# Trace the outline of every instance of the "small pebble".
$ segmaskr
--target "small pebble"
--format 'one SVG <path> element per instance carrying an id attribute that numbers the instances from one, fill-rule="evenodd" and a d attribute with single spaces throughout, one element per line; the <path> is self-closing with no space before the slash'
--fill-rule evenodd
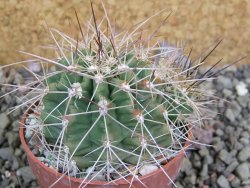
<path id="1" fill-rule="evenodd" d="M 28 183 L 31 182 L 31 181 L 36 179 L 29 166 L 25 166 L 17 170 L 16 174 L 17 176 L 21 176 L 24 181 L 24 182 Z"/>
<path id="2" fill-rule="evenodd" d="M 226 168 L 224 173 L 229 174 L 235 170 L 235 169 L 239 164 L 237 160 L 234 161 L 230 164 L 226 167 L 228 168 Z"/>
<path id="3" fill-rule="evenodd" d="M 229 165 L 232 161 L 232 157 L 229 152 L 228 152 L 224 149 L 220 151 L 219 154 L 219 158 L 224 162 Z"/>
<path id="4" fill-rule="evenodd" d="M 218 177 L 220 178 L 217 179 L 217 183 L 220 188 L 230 188 L 230 185 L 227 179 L 222 175 Z"/>
<path id="5" fill-rule="evenodd" d="M 239 188 L 239 187 L 241 183 L 239 178 L 235 177 L 232 181 L 231 183 L 230 181 L 231 186 L 235 188 Z"/>
<path id="6" fill-rule="evenodd" d="M 243 82 L 239 82 L 236 86 L 236 90 L 238 95 L 241 96 L 243 96 L 247 94 L 248 92 L 247 85 Z"/>
<path id="7" fill-rule="evenodd" d="M 248 180 L 246 179 L 250 178 L 250 172 L 249 167 L 247 162 L 243 163 L 241 163 L 236 169 L 236 173 L 238 177 L 242 180 Z"/>
<path id="8" fill-rule="evenodd" d="M 150 173 L 157 170 L 159 168 L 157 166 L 153 165 L 143 165 L 139 170 L 139 172 L 142 176 Z"/>
<path id="9" fill-rule="evenodd" d="M 7 128 L 10 123 L 10 120 L 6 113 L 1 113 L 0 116 L 0 121 L 1 119 L 0 124 L 0 129 L 4 129 L 3 130 Z"/>

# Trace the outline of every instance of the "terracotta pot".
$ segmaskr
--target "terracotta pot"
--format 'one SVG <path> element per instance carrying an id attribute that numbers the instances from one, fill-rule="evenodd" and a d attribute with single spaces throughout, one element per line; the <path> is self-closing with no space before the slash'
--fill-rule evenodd
<path id="1" fill-rule="evenodd" d="M 60 179 L 52 188 L 77 188 L 81 184 L 83 186 L 86 184 L 82 184 L 82 179 L 75 178 L 64 175 L 59 173 L 53 169 L 46 166 L 40 161 L 35 157 L 29 148 L 25 140 L 24 133 L 24 125 L 25 119 L 27 116 L 27 112 L 22 119 L 19 132 L 20 137 L 22 145 L 28 157 L 28 161 L 31 168 L 33 172 L 37 178 L 40 188 L 47 188 L 59 179 Z M 147 175 L 140 177 L 140 180 L 149 188 L 172 188 L 171 182 L 163 172 L 159 169 Z M 184 157 L 184 151 L 180 151 L 179 154 L 164 165 L 163 168 L 172 180 L 174 180 L 179 172 L 181 163 Z M 129 186 L 128 182 L 122 179 L 115 181 L 116 185 L 113 184 L 105 185 L 108 182 L 98 181 L 91 181 L 85 188 L 128 188 Z M 139 188 L 146 188 L 138 181 L 134 180 L 132 187 Z M 188 147 L 189 143 L 186 142 L 184 147 Z M 189 134 L 189 138 L 191 138 L 191 134 Z"/>

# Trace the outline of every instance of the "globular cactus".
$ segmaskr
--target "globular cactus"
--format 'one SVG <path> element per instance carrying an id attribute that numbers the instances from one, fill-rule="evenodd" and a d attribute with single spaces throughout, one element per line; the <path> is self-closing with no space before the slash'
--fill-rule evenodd
<path id="1" fill-rule="evenodd" d="M 48 86 L 48 92 L 42 99 L 43 108 L 41 112 L 41 119 L 45 125 L 55 125 L 42 128 L 46 139 L 49 143 L 58 144 L 61 139 L 61 144 L 68 147 L 73 159 L 79 168 L 85 168 L 94 165 L 96 161 L 108 161 L 111 163 L 119 163 L 119 160 L 135 165 L 139 162 L 150 160 L 155 153 L 164 153 L 164 148 L 172 147 L 174 140 L 171 135 L 170 126 L 174 123 L 177 127 L 181 125 L 183 118 L 193 112 L 192 108 L 182 90 L 156 76 L 154 65 L 149 59 L 142 60 L 136 56 L 136 52 L 132 50 L 128 53 L 123 53 L 118 57 L 113 55 L 114 51 L 111 50 L 102 54 L 99 60 L 96 51 L 87 51 L 90 49 L 80 49 L 75 57 L 74 62 L 70 62 L 70 66 L 74 67 L 74 71 L 61 72 L 46 79 Z M 68 65 L 65 57 L 58 62 L 66 66 Z M 112 44 L 103 44 L 105 50 Z"/>
<path id="2" fill-rule="evenodd" d="M 118 34 L 112 33 L 112 28 L 106 15 L 109 29 L 101 30 L 101 25 L 97 25 L 93 11 L 94 25 L 88 24 L 87 34 L 81 30 L 83 41 L 75 40 L 64 34 L 54 29 L 49 29 L 57 51 L 60 56 L 57 60 L 48 59 L 40 56 L 24 52 L 40 61 L 44 75 L 36 74 L 27 69 L 37 80 L 15 89 L 24 89 L 29 90 L 22 99 L 26 100 L 21 106 L 29 104 L 36 113 L 29 116 L 26 123 L 26 137 L 30 139 L 30 144 L 37 145 L 52 167 L 58 171 L 76 177 L 84 177 L 90 181 L 101 172 L 105 172 L 107 182 L 117 179 L 125 179 L 130 175 L 140 181 L 136 172 L 146 164 L 152 164 L 163 170 L 161 164 L 172 158 L 182 150 L 185 142 L 190 141 L 188 135 L 192 125 L 201 125 L 203 119 L 201 115 L 207 102 L 204 97 L 207 92 L 196 87 L 213 75 L 210 71 L 205 72 L 202 76 L 197 78 L 197 71 L 199 67 L 207 57 L 198 59 L 193 66 L 187 56 L 183 55 L 183 49 L 164 45 L 157 43 L 153 46 L 149 46 L 152 36 L 143 40 L 139 28 L 148 21 L 143 22 L 132 31 Z M 54 65 L 59 68 L 53 72 L 49 72 L 45 67 L 46 64 Z M 41 144 L 36 144 L 39 139 Z M 92 175 L 95 170 L 97 175 Z"/>

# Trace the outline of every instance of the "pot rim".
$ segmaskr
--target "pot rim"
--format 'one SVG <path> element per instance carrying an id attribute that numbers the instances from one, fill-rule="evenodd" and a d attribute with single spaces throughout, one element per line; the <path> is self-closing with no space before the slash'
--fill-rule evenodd
<path id="1" fill-rule="evenodd" d="M 71 181 L 78 183 L 82 183 L 83 182 L 83 178 L 75 178 L 58 172 L 54 169 L 52 169 L 48 167 L 43 163 L 39 160 L 37 158 L 32 152 L 26 142 L 24 135 L 24 131 L 25 127 L 24 128 L 25 123 L 25 119 L 26 119 L 31 109 L 27 109 L 20 121 L 19 135 L 21 142 L 22 146 L 29 158 L 39 165 L 42 168 L 55 176 L 61 177 L 61 179 L 66 178 Z M 165 171 L 174 163 L 176 163 L 178 156 L 185 155 L 184 151 L 191 145 L 190 141 L 186 141 L 183 147 L 183 149 L 178 152 L 176 156 L 171 159 L 164 165 L 162 167 Z M 140 177 L 138 178 L 142 181 L 147 178 L 154 175 L 161 173 L 162 172 L 161 168 L 150 173 Z M 104 181 L 91 180 L 91 181 L 87 183 L 90 185 L 108 185 L 109 183 L 110 182 Z M 127 184 L 129 183 L 123 179 L 118 179 L 117 181 L 115 180 L 111 183 L 109 184 L 118 184 L 122 185 Z M 192 131 L 188 131 L 188 139 L 191 140 L 192 136 L 191 132 Z M 191 130 L 191 125 L 190 127 L 189 125 L 190 129 Z M 132 180 L 135 181 L 139 181 L 137 180 Z M 129 178 L 128 181 L 130 181 Z"/>

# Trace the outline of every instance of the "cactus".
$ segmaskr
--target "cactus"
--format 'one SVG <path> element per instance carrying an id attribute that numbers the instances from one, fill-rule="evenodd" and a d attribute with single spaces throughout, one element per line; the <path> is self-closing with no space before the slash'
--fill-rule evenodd
<path id="1" fill-rule="evenodd" d="M 82 71 L 85 75 L 80 75 L 74 72 L 62 72 L 46 79 L 48 86 L 48 92 L 42 99 L 43 110 L 41 112 L 41 118 L 44 124 L 57 124 L 54 126 L 45 126 L 43 129 L 46 140 L 50 143 L 56 144 L 61 138 L 63 133 L 62 143 L 69 148 L 69 152 L 73 155 L 72 159 L 76 161 L 78 168 L 85 168 L 94 165 L 95 161 L 99 158 L 100 161 L 109 161 L 112 163 L 119 163 L 118 158 L 127 163 L 136 165 L 138 161 L 143 161 L 148 160 L 152 157 L 146 152 L 141 153 L 146 147 L 151 153 L 160 148 L 169 148 L 173 143 L 169 128 L 170 122 L 177 122 L 174 124 L 181 124 L 180 115 L 186 116 L 192 113 L 192 108 L 188 101 L 188 97 L 183 95 L 181 90 L 176 87 L 172 84 L 167 84 L 155 75 L 153 65 L 149 60 L 142 60 L 137 58 L 133 50 L 127 54 L 120 54 L 123 58 L 112 57 L 113 50 L 103 55 L 102 59 L 98 60 L 96 52 L 92 52 L 86 53 L 87 49 L 83 49 L 76 54 L 75 59 L 75 71 Z M 110 159 L 107 153 L 110 148 L 113 148 L 117 156 Z M 60 63 L 67 66 L 67 60 L 63 57 L 59 62 Z M 103 43 L 104 49 L 111 45 Z M 107 148 L 104 153 L 102 148 Z"/>
<path id="2" fill-rule="evenodd" d="M 25 102 L 17 107 L 30 105 L 36 113 L 29 116 L 26 123 L 26 134 L 31 143 L 34 134 L 41 142 L 40 148 L 47 161 L 57 170 L 72 176 L 92 180 L 99 174 L 93 175 L 93 171 L 106 172 L 106 181 L 111 182 L 115 179 L 126 179 L 127 176 L 132 175 L 133 179 L 140 180 L 134 172 L 141 168 L 145 164 L 152 164 L 163 170 L 168 178 L 167 174 L 161 167 L 162 162 L 170 159 L 183 149 L 183 145 L 188 138 L 188 134 L 192 125 L 202 125 L 202 111 L 206 110 L 204 98 L 206 92 L 196 87 L 214 74 L 209 71 L 197 78 L 197 70 L 207 57 L 198 59 L 198 64 L 194 65 L 183 53 L 183 49 L 157 43 L 151 47 L 148 40 L 143 40 L 138 31 L 147 21 L 143 22 L 133 32 L 121 34 L 108 33 L 113 30 L 109 24 L 109 29 L 101 30 L 101 25 L 97 25 L 95 16 L 93 11 L 94 26 L 90 22 L 86 34 L 81 31 L 83 40 L 78 41 L 54 29 L 48 28 L 60 57 L 55 60 L 49 59 L 25 52 L 22 52 L 39 60 L 43 69 L 43 75 L 36 74 L 27 69 L 37 80 L 22 86 L 18 86 L 16 90 L 21 88 L 29 90 L 23 98 Z M 44 65 L 54 65 L 58 68 L 53 72 L 48 72 Z M 220 41 L 212 50 L 209 54 L 216 48 Z M 106 17 L 108 24 L 110 19 Z"/>

